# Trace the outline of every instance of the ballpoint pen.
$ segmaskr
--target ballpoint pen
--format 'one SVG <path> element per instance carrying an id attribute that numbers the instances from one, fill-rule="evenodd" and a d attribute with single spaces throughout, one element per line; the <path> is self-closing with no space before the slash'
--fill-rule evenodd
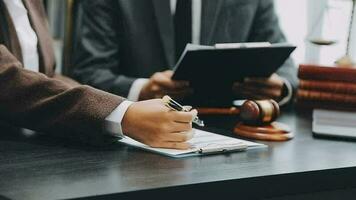
<path id="1" fill-rule="evenodd" d="M 162 98 L 162 99 L 165 105 L 169 108 L 173 110 L 178 111 L 188 112 L 191 111 L 185 108 L 185 107 L 181 105 L 177 102 L 172 99 L 172 98 L 167 95 Z M 194 123 L 199 126 L 203 127 L 204 126 L 204 122 L 197 117 L 199 116 L 195 116 L 193 120 L 193 124 Z"/>

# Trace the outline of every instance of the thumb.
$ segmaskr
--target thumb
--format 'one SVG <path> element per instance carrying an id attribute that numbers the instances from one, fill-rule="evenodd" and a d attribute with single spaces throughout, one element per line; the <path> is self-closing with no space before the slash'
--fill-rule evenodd
<path id="1" fill-rule="evenodd" d="M 173 71 L 171 70 L 167 70 L 163 72 L 162 72 L 165 76 L 171 78 L 173 75 Z"/>

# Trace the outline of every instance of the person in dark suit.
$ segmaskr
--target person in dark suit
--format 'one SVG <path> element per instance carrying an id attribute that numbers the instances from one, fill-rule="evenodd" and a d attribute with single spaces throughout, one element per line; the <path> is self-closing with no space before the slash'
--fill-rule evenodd
<path id="1" fill-rule="evenodd" d="M 188 148 L 187 140 L 192 137 L 191 129 L 191 123 L 196 111 L 188 112 L 173 112 L 164 105 L 160 99 L 133 103 L 121 97 L 80 84 L 70 78 L 59 76 L 54 73 L 55 64 L 51 38 L 47 27 L 45 11 L 41 0 L 0 0 L 0 122 L 13 125 L 62 137 L 79 139 L 95 144 L 117 141 L 124 134 L 154 147 Z"/>
<path id="2" fill-rule="evenodd" d="M 205 45 L 213 45 L 217 43 L 258 42 L 269 42 L 273 43 L 284 42 L 285 38 L 278 24 L 278 20 L 274 10 L 273 0 L 148 0 L 144 1 L 138 0 L 104 0 L 100 1 L 90 0 L 79 0 L 77 11 L 81 14 L 76 21 L 72 76 L 79 81 L 113 93 L 125 96 L 132 100 L 140 100 L 158 97 L 167 94 L 176 97 L 184 97 L 192 93 L 188 82 L 179 82 L 171 80 L 172 68 L 188 42 Z M 291 86 L 296 85 L 296 70 L 290 58 L 279 71 L 268 79 L 258 79 L 250 78 L 241 83 L 234 84 L 233 91 L 236 95 L 246 98 L 272 98 L 278 100 L 282 105 L 291 99 L 292 90 Z"/>

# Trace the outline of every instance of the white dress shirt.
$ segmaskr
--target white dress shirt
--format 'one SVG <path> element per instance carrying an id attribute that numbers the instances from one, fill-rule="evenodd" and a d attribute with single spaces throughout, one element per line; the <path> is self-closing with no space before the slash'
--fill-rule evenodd
<path id="1" fill-rule="evenodd" d="M 202 4 L 201 0 L 193 0 L 192 3 L 192 41 L 190 41 L 194 44 L 199 44 L 200 42 L 201 22 L 201 16 Z M 127 98 L 132 101 L 138 101 L 140 93 L 145 84 L 149 81 L 149 79 L 141 78 L 139 78 L 134 81 L 129 91 L 128 96 Z M 175 15 L 177 0 L 170 0 L 170 5 L 171 13 L 173 16 Z"/>
<path id="2" fill-rule="evenodd" d="M 3 0 L 8 10 L 11 17 L 20 43 L 23 60 L 24 67 L 29 70 L 37 72 L 39 71 L 39 58 L 37 48 L 38 40 L 37 36 L 35 32 L 32 28 L 29 20 L 27 10 L 24 6 L 22 0 Z"/>
<path id="3" fill-rule="evenodd" d="M 23 61 L 24 68 L 35 72 L 39 72 L 39 65 L 38 44 L 38 40 L 37 36 L 30 23 L 27 10 L 22 1 L 23 0 L 3 0 L 9 12 L 11 18 L 15 27 L 16 32 L 20 43 L 22 53 Z M 121 124 L 123 118 L 128 108 L 133 102 L 129 101 L 123 101 L 105 120 L 105 126 L 107 131 L 112 135 L 122 137 L 123 135 Z"/>

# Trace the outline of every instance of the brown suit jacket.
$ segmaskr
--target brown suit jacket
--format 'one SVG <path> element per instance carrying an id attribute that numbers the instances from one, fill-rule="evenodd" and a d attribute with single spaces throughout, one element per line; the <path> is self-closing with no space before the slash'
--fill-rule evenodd
<path id="1" fill-rule="evenodd" d="M 86 141 L 98 141 L 112 138 L 103 130 L 103 124 L 104 120 L 123 100 L 122 98 L 90 87 L 77 84 L 69 79 L 62 79 L 55 78 L 54 71 L 55 64 L 51 38 L 48 31 L 45 13 L 41 0 L 23 0 L 28 11 L 31 24 L 37 34 L 39 41 L 38 45 L 40 61 L 40 74 L 23 69 L 21 50 L 14 26 L 7 9 L 2 0 L 0 0 L 0 111 L 0 120 L 18 126 L 57 135 L 58 136 L 80 138 Z"/>

